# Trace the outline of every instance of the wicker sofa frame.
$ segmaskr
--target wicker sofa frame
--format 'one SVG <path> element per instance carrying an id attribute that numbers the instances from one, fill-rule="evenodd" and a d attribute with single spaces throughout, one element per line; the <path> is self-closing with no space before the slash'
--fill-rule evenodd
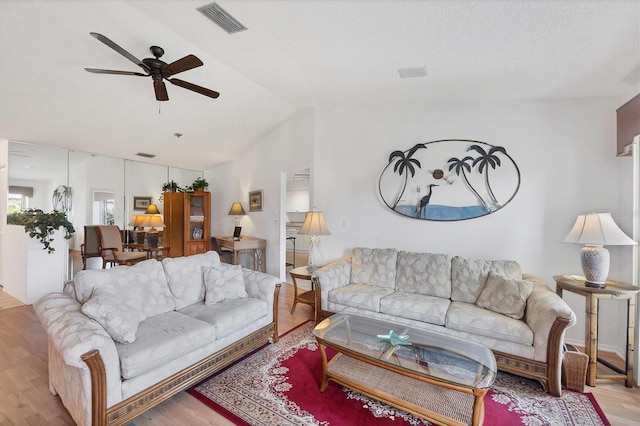
<path id="1" fill-rule="evenodd" d="M 273 322 L 219 351 L 212 354 L 148 388 L 120 402 L 111 407 L 107 408 L 107 383 L 105 369 L 103 361 L 98 350 L 92 350 L 82 355 L 82 359 L 88 366 L 91 379 L 92 425 L 96 426 L 119 425 L 125 424 L 144 412 L 166 400 L 172 396 L 198 383 L 229 365 L 268 343 L 274 343 L 278 341 L 278 300 L 281 284 L 277 284 L 274 291 L 273 316 Z"/>
<path id="2" fill-rule="evenodd" d="M 562 347 L 561 341 L 565 330 L 570 324 L 569 319 L 557 318 L 551 328 L 549 335 L 547 350 L 547 362 L 542 362 L 498 351 L 492 350 L 499 370 L 514 374 L 539 381 L 545 391 L 554 396 L 561 396 L 561 375 L 562 359 L 563 355 L 561 350 L 558 349 Z M 315 320 L 317 324 L 335 313 L 322 309 L 321 300 L 321 283 L 316 277 L 312 277 L 315 290 Z"/>

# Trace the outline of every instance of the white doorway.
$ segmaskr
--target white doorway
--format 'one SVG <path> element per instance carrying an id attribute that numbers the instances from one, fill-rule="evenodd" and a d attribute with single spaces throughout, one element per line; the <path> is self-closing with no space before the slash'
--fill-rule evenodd
<path id="1" fill-rule="evenodd" d="M 309 167 L 283 173 L 282 190 L 283 197 L 281 218 L 282 222 L 281 231 L 281 279 L 291 282 L 288 271 L 301 266 L 305 266 L 308 262 L 308 238 L 304 236 L 298 236 L 297 233 L 301 227 L 307 213 L 311 208 L 312 193 L 311 188 L 311 169 Z"/>

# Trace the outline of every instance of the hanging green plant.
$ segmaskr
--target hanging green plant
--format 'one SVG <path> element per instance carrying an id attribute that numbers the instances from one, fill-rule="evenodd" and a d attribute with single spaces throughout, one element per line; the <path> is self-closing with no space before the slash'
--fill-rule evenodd
<path id="1" fill-rule="evenodd" d="M 70 239 L 75 230 L 71 222 L 69 222 L 64 212 L 53 211 L 49 213 L 45 213 L 39 209 L 29 209 L 8 214 L 7 219 L 8 224 L 25 226 L 25 230 L 31 238 L 37 238 L 43 245 L 49 254 L 56 250 L 51 246 L 53 232 L 62 227 L 65 231 L 64 239 Z"/>

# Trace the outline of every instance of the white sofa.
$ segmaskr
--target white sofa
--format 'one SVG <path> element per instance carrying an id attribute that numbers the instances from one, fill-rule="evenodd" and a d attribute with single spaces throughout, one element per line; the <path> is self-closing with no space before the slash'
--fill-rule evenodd
<path id="1" fill-rule="evenodd" d="M 561 396 L 561 367 L 565 329 L 575 324 L 577 318 L 569 306 L 537 277 L 522 273 L 516 261 L 470 259 L 442 254 L 406 252 L 393 249 L 375 249 L 356 247 L 352 256 L 334 262 L 315 271 L 316 299 L 316 320 L 319 321 L 334 313 L 350 313 L 381 319 L 448 334 L 483 344 L 493 350 L 499 369 L 538 380 L 549 393 L 556 396 Z"/>
<path id="2" fill-rule="evenodd" d="M 34 309 L 48 335 L 50 392 L 58 395 L 76 423 L 80 425 L 122 424 L 178 392 L 200 381 L 209 375 L 270 341 L 277 341 L 277 302 L 280 285 L 277 278 L 263 273 L 221 263 L 216 251 L 193 256 L 144 261 L 132 266 L 124 266 L 103 270 L 87 270 L 79 272 L 64 293 L 49 293 L 34 302 Z"/>

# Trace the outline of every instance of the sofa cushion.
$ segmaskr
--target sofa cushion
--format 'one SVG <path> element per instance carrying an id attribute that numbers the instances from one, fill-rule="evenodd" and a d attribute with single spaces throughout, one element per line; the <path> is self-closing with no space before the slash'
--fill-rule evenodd
<path id="1" fill-rule="evenodd" d="M 205 300 L 205 291 L 202 272 L 202 267 L 208 267 L 219 265 L 220 261 L 218 253 L 214 251 L 210 251 L 205 253 L 196 255 L 172 258 L 166 258 L 161 261 L 167 278 L 169 287 L 175 299 L 176 309 L 178 309 Z"/>
<path id="2" fill-rule="evenodd" d="M 103 327 L 116 342 L 126 344 L 135 341 L 137 328 L 141 320 L 140 314 L 128 305 L 113 295 L 106 291 L 98 288 L 87 302 L 82 305 L 81 309 L 84 314 L 96 321 Z"/>
<path id="3" fill-rule="evenodd" d="M 447 312 L 445 323 L 445 327 L 455 330 L 521 344 L 529 345 L 533 345 L 533 332 L 524 321 L 514 319 L 479 307 L 473 304 L 458 302 L 452 302 Z"/>
<path id="4" fill-rule="evenodd" d="M 212 305 L 207 305 L 203 303 L 199 303 L 180 309 L 179 312 L 201 321 L 205 322 L 215 327 L 216 331 L 216 335 L 218 339 L 222 338 L 267 315 L 269 307 L 266 301 L 260 299 L 248 298 L 238 299 L 225 300 Z"/>
<path id="5" fill-rule="evenodd" d="M 412 319 L 437 325 L 444 325 L 445 321 L 446 313 L 450 303 L 449 299 L 425 295 L 406 292 L 397 291 L 382 298 L 380 304 L 380 312 L 396 316 L 401 318 Z"/>
<path id="6" fill-rule="evenodd" d="M 467 259 L 457 256 L 452 259 L 452 279 L 451 300 L 456 301 L 470 303 L 475 303 L 486 282 L 490 271 L 504 276 L 511 279 L 521 279 L 521 270 L 518 262 L 507 260 L 499 260 Z"/>
<path id="7" fill-rule="evenodd" d="M 328 293 L 328 301 L 339 304 L 375 312 L 380 312 L 380 302 L 382 298 L 394 292 L 392 288 L 381 288 L 373 285 L 357 284 L 350 284 L 346 286 L 333 289 Z"/>
<path id="8" fill-rule="evenodd" d="M 211 342 L 216 339 L 216 329 L 211 325 L 178 312 L 172 311 L 148 319 L 140 323 L 135 342 L 125 345 L 117 343 L 116 347 L 120 360 L 122 378 L 127 379 L 132 378 L 165 364 Z"/>
<path id="9" fill-rule="evenodd" d="M 500 275 L 490 272 L 486 283 L 476 303 L 477 306 L 505 315 L 515 319 L 521 319 L 524 315 L 527 300 L 534 288 L 536 284 L 531 281 L 514 279 L 509 279 Z"/>
<path id="10" fill-rule="evenodd" d="M 248 294 L 245 287 L 244 279 L 241 265 L 220 265 L 202 268 L 205 288 L 205 305 L 213 304 L 221 301 L 234 299 L 247 298 Z"/>
<path id="11" fill-rule="evenodd" d="M 449 299 L 451 296 L 451 256 L 443 254 L 420 253 L 400 251 L 397 258 L 397 265 L 396 290 L 419 294 L 444 298 Z"/>
<path id="12" fill-rule="evenodd" d="M 88 301 L 96 288 L 104 289 L 124 303 L 126 303 L 138 312 L 143 320 L 175 309 L 174 299 L 169 289 L 162 264 L 154 259 L 150 259 L 131 266 L 120 266 L 108 269 L 84 270 L 77 273 L 74 279 L 78 301 L 83 304 Z"/>
<path id="13" fill-rule="evenodd" d="M 351 274 L 351 283 L 356 284 L 363 284 L 392 289 L 395 287 L 396 275 L 397 249 L 372 249 L 360 247 L 356 247 L 353 251 Z"/>

